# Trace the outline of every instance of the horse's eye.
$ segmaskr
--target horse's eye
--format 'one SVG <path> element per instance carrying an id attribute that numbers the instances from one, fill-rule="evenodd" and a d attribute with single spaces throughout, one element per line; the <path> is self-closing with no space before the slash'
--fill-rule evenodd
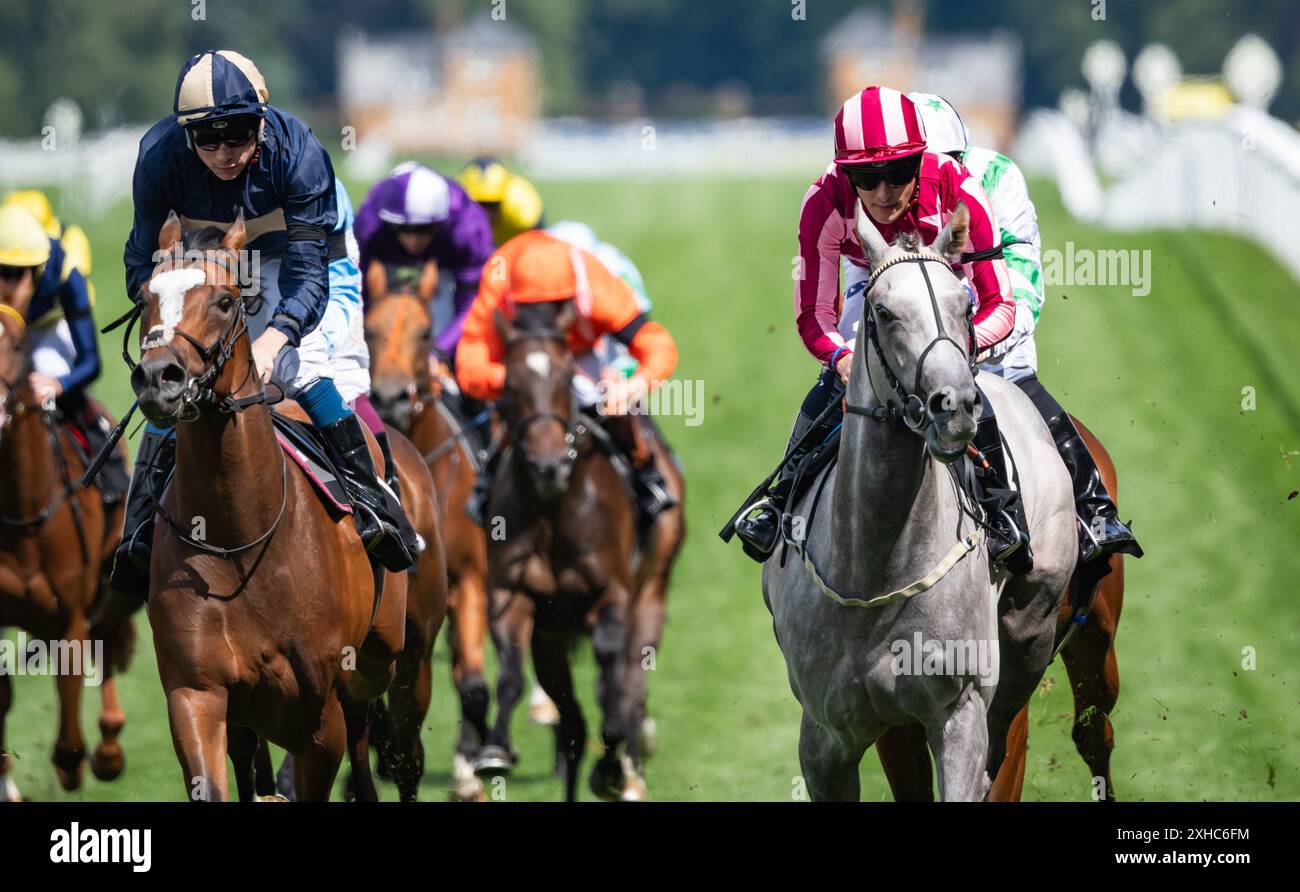
<path id="1" fill-rule="evenodd" d="M 226 293 L 221 299 L 218 304 L 218 307 L 222 313 L 229 313 L 234 305 L 234 297 Z"/>
<path id="2" fill-rule="evenodd" d="M 879 321 L 884 322 L 888 322 L 892 321 L 896 318 L 893 313 L 888 310 L 882 303 L 877 303 L 874 308 Z"/>

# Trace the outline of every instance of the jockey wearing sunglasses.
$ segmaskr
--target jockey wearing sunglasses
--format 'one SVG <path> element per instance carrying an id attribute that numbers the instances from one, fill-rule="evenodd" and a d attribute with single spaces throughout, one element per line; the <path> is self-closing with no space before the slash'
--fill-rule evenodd
<path id="1" fill-rule="evenodd" d="M 993 249 L 999 242 L 999 231 L 989 200 L 980 186 L 954 158 L 927 152 L 924 125 L 911 98 L 893 89 L 872 85 L 844 103 L 835 119 L 835 162 L 804 196 L 798 228 L 800 271 L 795 283 L 795 322 L 806 349 L 824 368 L 803 404 L 790 443 L 803 436 L 826 407 L 841 400 L 850 375 L 852 354 L 870 270 L 855 228 L 859 209 L 889 244 L 903 234 L 916 233 L 929 245 L 963 202 L 970 214 L 968 253 Z M 974 298 L 973 324 L 977 351 L 984 352 L 1010 334 L 1016 316 L 1007 269 L 1001 256 L 965 264 L 962 269 Z M 823 438 L 810 435 L 807 448 L 792 456 L 772 490 L 753 504 L 735 527 L 748 555 L 763 562 L 780 539 L 780 520 L 801 462 Z M 1007 504 L 990 513 L 996 527 L 1010 513 L 1004 528 L 994 530 L 992 553 L 1015 572 L 1031 562 L 1024 520 L 1016 520 L 1017 505 Z M 838 410 L 822 423 L 829 437 L 841 422 Z M 1014 493 L 1003 498 L 1014 503 Z"/>
<path id="2" fill-rule="evenodd" d="M 360 280 L 354 239 L 350 242 L 351 209 L 337 184 L 330 157 L 305 122 L 269 104 L 265 81 L 253 62 L 235 51 L 206 51 L 189 58 L 178 78 L 172 114 L 160 121 L 142 138 L 133 183 L 135 218 L 124 254 L 128 295 L 138 301 L 155 268 L 159 233 L 169 212 L 176 211 L 186 231 L 209 226 L 226 229 L 242 210 L 249 239 L 243 255 L 259 281 L 246 283 L 245 296 L 260 295 L 248 318 L 254 364 L 264 382 L 275 372 L 289 395 L 306 410 L 338 467 L 354 508 L 353 517 L 365 549 L 394 573 L 410 567 L 419 545 L 393 490 L 377 477 L 359 420 L 347 400 L 369 389 L 368 374 L 359 389 L 350 382 L 369 365 L 362 343 L 363 366 L 353 354 L 348 320 L 360 315 Z M 110 582 L 115 589 L 147 595 L 153 508 L 144 483 L 160 493 L 176 457 L 174 433 L 149 424 L 138 450 L 136 472 L 127 505 L 126 528 Z M 370 410 L 366 421 L 379 434 L 383 426 Z"/>

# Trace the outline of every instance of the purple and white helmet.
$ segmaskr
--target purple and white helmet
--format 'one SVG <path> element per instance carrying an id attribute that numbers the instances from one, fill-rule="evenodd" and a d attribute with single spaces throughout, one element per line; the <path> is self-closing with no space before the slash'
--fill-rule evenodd
<path id="1" fill-rule="evenodd" d="M 412 161 L 403 163 L 394 168 L 385 182 L 377 214 L 385 223 L 407 226 L 425 226 L 443 222 L 448 218 L 450 206 L 450 194 L 447 182 L 441 175 L 429 168 Z"/>

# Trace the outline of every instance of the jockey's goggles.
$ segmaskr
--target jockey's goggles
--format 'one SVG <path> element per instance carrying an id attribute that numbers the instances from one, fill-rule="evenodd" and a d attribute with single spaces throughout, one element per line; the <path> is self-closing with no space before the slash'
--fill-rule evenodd
<path id="1" fill-rule="evenodd" d="M 7 281 L 16 281 L 20 279 L 24 273 L 28 271 L 29 267 L 5 265 L 0 265 L 0 280 Z"/>
<path id="2" fill-rule="evenodd" d="M 206 150 L 215 150 L 222 144 L 232 148 L 239 148 L 247 145 L 257 132 L 258 122 L 254 120 L 249 122 L 232 122 L 220 121 L 204 126 L 197 126 L 191 129 L 194 144 L 199 148 Z M 220 128 L 213 126 L 218 123 L 227 125 Z"/>
<path id="3" fill-rule="evenodd" d="M 894 187 L 902 187 L 915 179 L 919 171 L 921 156 L 918 155 L 875 167 L 845 165 L 841 168 L 853 186 L 864 191 L 874 191 L 883 181 Z"/>

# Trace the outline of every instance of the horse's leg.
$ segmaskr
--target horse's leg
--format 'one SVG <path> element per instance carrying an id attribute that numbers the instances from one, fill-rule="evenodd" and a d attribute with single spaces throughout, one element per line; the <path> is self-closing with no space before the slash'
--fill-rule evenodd
<path id="1" fill-rule="evenodd" d="M 264 738 L 259 737 L 254 758 L 254 793 L 258 798 L 268 799 L 277 795 L 276 778 L 268 744 Z"/>
<path id="2" fill-rule="evenodd" d="M 1114 731 L 1110 718 L 1119 694 L 1119 673 L 1114 643 L 1123 597 L 1123 556 L 1111 557 L 1112 572 L 1101 581 L 1096 599 L 1087 620 L 1075 633 L 1061 653 L 1074 694 L 1074 722 L 1072 736 L 1078 751 L 1092 773 L 1094 795 L 1103 801 L 1114 801 L 1115 796 L 1110 774 L 1110 756 L 1114 746 Z"/>
<path id="3" fill-rule="evenodd" d="M 348 746 L 348 730 L 343 708 L 337 694 L 331 692 L 321 712 L 319 727 L 294 754 L 293 764 L 296 798 L 300 801 L 328 801 L 341 763 Z"/>
<path id="4" fill-rule="evenodd" d="M 104 675 L 101 687 L 101 708 L 99 720 L 101 740 L 92 756 L 91 769 L 94 776 L 101 781 L 111 781 L 119 777 L 124 769 L 124 752 L 119 740 L 126 718 L 119 699 L 115 676 L 111 674 L 111 662 L 106 659 L 107 666 L 97 668 Z"/>
<path id="5" fill-rule="evenodd" d="M 51 758 L 63 790 L 71 791 L 79 788 L 83 780 L 86 754 L 80 719 L 85 665 L 83 660 L 73 660 L 76 671 L 62 671 L 63 667 L 56 674 L 55 679 L 60 708 L 59 732 Z M 77 610 L 72 613 L 62 640 L 71 643 L 88 644 L 88 624 L 84 612 Z"/>
<path id="6" fill-rule="evenodd" d="M 461 719 L 453 766 L 453 797 L 459 799 L 481 799 L 483 794 L 482 784 L 473 773 L 473 760 L 488 737 L 488 712 L 490 697 L 484 672 L 487 631 L 487 601 L 486 588 L 481 573 L 462 571 L 458 578 L 455 597 L 456 608 L 451 617 L 450 641 L 453 647 L 453 678 L 460 702 Z"/>
<path id="7" fill-rule="evenodd" d="M 492 636 L 497 649 L 499 664 L 499 676 L 497 686 L 497 717 L 475 764 L 476 773 L 492 775 L 509 773 L 516 757 L 511 743 L 510 728 L 514 710 L 524 690 L 524 657 L 532 630 L 534 609 L 532 600 L 521 592 L 512 593 L 504 589 L 493 592 L 494 605 L 507 604 L 499 617 L 491 623 Z"/>
<path id="8" fill-rule="evenodd" d="M 556 705 L 560 715 L 560 721 L 555 727 L 556 744 L 563 758 L 564 772 L 565 801 L 576 801 L 576 792 L 581 760 L 586 748 L 587 734 L 585 720 L 575 694 L 568 654 L 569 638 L 565 633 L 557 630 L 535 628 L 532 635 L 532 652 L 534 667 L 539 684 Z"/>
<path id="9" fill-rule="evenodd" d="M 819 724 L 805 711 L 801 721 L 799 747 L 800 768 L 807 791 L 813 801 L 858 801 L 860 797 L 859 767 L 865 748 L 855 752 L 849 751 L 833 733 Z"/>
<path id="10" fill-rule="evenodd" d="M 986 704 L 975 683 L 971 682 L 965 685 L 950 709 L 938 719 L 937 723 L 927 728 L 927 738 L 933 752 L 938 778 L 939 797 L 941 801 L 981 801 L 991 785 L 986 770 L 990 733 L 986 715 Z"/>
<path id="11" fill-rule="evenodd" d="M 986 797 L 986 801 L 1020 801 L 1022 792 L 1026 764 L 1028 724 L 1028 704 L 1025 705 L 1012 721 L 1007 735 L 1006 754 L 990 789 Z"/>
<path id="12" fill-rule="evenodd" d="M 227 724 L 227 747 L 235 778 L 238 798 L 240 802 L 250 802 L 254 800 L 256 784 L 256 771 L 255 766 L 259 745 L 259 739 L 255 731 L 250 728 Z"/>
<path id="13" fill-rule="evenodd" d="M 426 639 L 408 623 L 407 646 L 397 660 L 397 674 L 388 696 L 389 744 L 392 749 L 391 762 L 394 780 L 402 802 L 416 801 L 420 779 L 423 775 L 425 760 L 424 748 L 420 737 L 421 727 L 428 710 L 431 698 L 431 659 L 433 642 Z"/>
<path id="14" fill-rule="evenodd" d="M 224 689 L 202 690 L 191 688 L 175 688 L 167 692 L 168 717 L 174 746 L 180 765 L 187 798 L 193 801 L 224 801 L 228 798 L 227 759 L 227 693 Z"/>
<path id="15" fill-rule="evenodd" d="M 350 766 L 349 789 L 356 801 L 365 802 L 378 802 L 378 794 L 371 771 L 369 755 L 369 724 L 370 702 L 345 698 L 343 702 L 343 711 L 346 734 L 347 753 Z"/>
<path id="16" fill-rule="evenodd" d="M 602 712 L 602 730 L 603 754 L 592 771 L 591 786 L 593 792 L 605 799 L 644 799 L 644 782 L 639 776 L 639 746 L 634 733 L 640 716 L 641 694 L 636 684 L 645 685 L 641 655 L 629 646 L 629 622 L 631 591 L 619 580 L 610 580 L 592 631 L 592 643 L 598 666 L 597 696 Z M 622 759 L 625 746 L 628 759 Z"/>
<path id="17" fill-rule="evenodd" d="M 630 632 L 631 650 L 642 659 L 656 660 L 661 643 L 666 616 L 666 601 L 671 571 L 684 537 L 684 525 L 681 508 L 675 508 L 661 514 L 656 522 L 648 551 L 651 564 L 636 595 Z M 643 677 L 638 682 L 640 689 L 639 716 L 635 724 L 629 730 L 637 735 L 639 752 L 643 759 L 652 755 L 656 747 L 656 728 L 648 709 L 648 679 Z"/>
<path id="18" fill-rule="evenodd" d="M 8 753 L 5 740 L 5 731 L 7 716 L 12 704 L 12 681 L 7 673 L 0 673 L 0 802 L 14 802 L 21 801 L 21 794 L 10 776 L 13 761 Z"/>
<path id="19" fill-rule="evenodd" d="M 932 765 L 924 727 L 919 724 L 889 727 L 875 742 L 875 747 L 895 801 L 934 801 Z"/>
<path id="20" fill-rule="evenodd" d="M 91 758 L 91 771 L 99 781 L 111 781 L 120 776 L 125 766 L 125 756 L 120 738 L 127 720 L 118 695 L 115 675 L 127 665 L 135 644 L 132 615 L 143 606 L 143 602 L 133 596 L 113 592 L 102 582 L 100 593 L 89 617 L 91 640 L 103 641 L 102 667 L 97 667 L 102 679 L 99 724 L 101 740 Z M 100 575 L 106 580 L 106 568 Z"/>

